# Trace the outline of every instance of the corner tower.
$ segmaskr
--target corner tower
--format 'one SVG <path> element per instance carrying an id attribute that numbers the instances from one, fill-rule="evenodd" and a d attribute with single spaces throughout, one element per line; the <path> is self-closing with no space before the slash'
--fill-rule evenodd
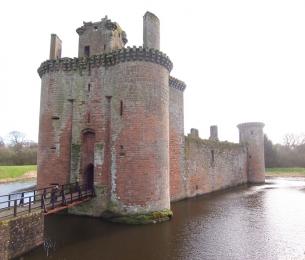
<path id="1" fill-rule="evenodd" d="M 247 147 L 248 158 L 247 163 L 248 161 L 248 183 L 265 183 L 265 171 L 264 148 L 264 135 L 263 130 L 264 124 L 259 122 L 251 122 L 249 123 L 243 123 L 238 125 L 239 131 L 239 142 Z"/>

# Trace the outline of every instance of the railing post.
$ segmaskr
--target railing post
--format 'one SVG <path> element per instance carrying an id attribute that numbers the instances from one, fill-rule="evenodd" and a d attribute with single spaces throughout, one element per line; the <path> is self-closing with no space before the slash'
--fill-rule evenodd
<path id="1" fill-rule="evenodd" d="M 62 199 L 62 205 L 66 205 L 67 203 L 66 204 L 65 194 L 64 185 L 62 185 L 61 193 Z"/>
<path id="2" fill-rule="evenodd" d="M 20 203 L 18 204 L 23 206 L 24 204 L 24 192 L 22 192 L 21 197 L 19 202 Z"/>
<path id="3" fill-rule="evenodd" d="M 34 190 L 34 197 L 33 200 L 35 204 L 36 198 L 36 190 Z"/>
<path id="4" fill-rule="evenodd" d="M 10 202 L 11 198 L 11 194 L 9 194 L 8 197 L 8 205 L 9 209 L 11 205 L 11 200 Z"/>
<path id="5" fill-rule="evenodd" d="M 33 197 L 29 197 L 29 214 L 31 211 L 31 198 Z"/>
<path id="6" fill-rule="evenodd" d="M 44 213 L 47 213 L 47 210 L 45 204 L 45 198 L 44 194 L 42 194 L 41 199 L 41 207 L 44 211 Z"/>
<path id="7" fill-rule="evenodd" d="M 17 213 L 17 200 L 14 200 L 14 217 L 16 217 Z"/>

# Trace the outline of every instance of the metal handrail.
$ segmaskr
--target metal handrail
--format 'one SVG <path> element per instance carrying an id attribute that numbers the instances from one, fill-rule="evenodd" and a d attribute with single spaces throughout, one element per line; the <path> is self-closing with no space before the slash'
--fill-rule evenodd
<path id="1" fill-rule="evenodd" d="M 16 216 L 22 214 L 28 213 L 39 208 L 45 213 L 48 213 L 49 210 L 68 205 L 76 201 L 79 201 L 91 197 L 95 196 L 94 189 L 85 184 L 80 185 L 76 182 L 62 185 L 55 185 L 44 188 L 6 195 L 2 195 L 1 197 L 8 196 L 9 199 L 5 201 L 1 201 L 0 205 L 6 203 L 7 207 L 0 208 L 0 213 L 4 213 L 5 211 L 9 211 L 9 214 L 4 215 L 0 215 L 0 219 Z M 13 199 L 12 200 L 11 196 L 14 195 L 19 195 L 21 196 Z M 30 193 L 31 195 L 25 194 Z"/>

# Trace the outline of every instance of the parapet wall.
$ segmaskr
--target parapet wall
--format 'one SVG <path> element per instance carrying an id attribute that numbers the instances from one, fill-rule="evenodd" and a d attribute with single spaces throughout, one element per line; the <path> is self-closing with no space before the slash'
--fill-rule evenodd
<path id="1" fill-rule="evenodd" d="M 247 182 L 247 153 L 246 148 L 242 145 L 233 143 L 208 140 L 203 140 L 198 137 L 189 136 L 185 138 L 185 178 L 184 182 L 185 190 L 185 197 L 192 197 L 197 195 L 204 194 L 223 189 L 236 186 Z"/>
<path id="2" fill-rule="evenodd" d="M 23 253 L 27 252 L 43 243 L 44 235 L 44 215 L 40 212 L 36 212 L 6 220 L 0 221 L 0 259 L 5 260 L 13 258 L 23 254 Z"/>
<path id="3" fill-rule="evenodd" d="M 80 71 L 80 73 L 84 70 L 90 70 L 90 68 L 103 66 L 104 67 L 112 66 L 122 62 L 133 61 L 146 61 L 156 63 L 161 65 L 165 67 L 168 71 L 172 70 L 173 65 L 168 56 L 158 50 L 139 47 L 135 47 L 131 48 L 129 47 L 127 48 L 123 48 L 112 52 L 106 53 L 99 55 L 94 55 L 89 57 L 73 58 L 65 58 L 54 60 L 48 60 L 42 63 L 38 69 L 40 77 L 44 74 L 48 72 L 52 72 L 61 70 L 66 71 Z"/>
<path id="4" fill-rule="evenodd" d="M 169 79 L 169 86 L 176 89 L 182 91 L 183 93 L 184 89 L 185 91 L 186 85 L 183 81 L 177 79 L 177 78 L 170 76 Z"/>

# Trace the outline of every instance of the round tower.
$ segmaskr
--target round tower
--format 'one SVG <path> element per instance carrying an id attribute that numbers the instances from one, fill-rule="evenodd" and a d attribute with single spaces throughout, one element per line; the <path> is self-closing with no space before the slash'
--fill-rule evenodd
<path id="1" fill-rule="evenodd" d="M 239 131 L 239 142 L 247 147 L 247 152 L 248 160 L 247 158 L 248 168 L 248 183 L 265 183 L 265 172 L 264 149 L 264 135 L 263 130 L 264 124 L 260 122 L 251 122 L 249 123 L 243 123 L 238 125 Z"/>

